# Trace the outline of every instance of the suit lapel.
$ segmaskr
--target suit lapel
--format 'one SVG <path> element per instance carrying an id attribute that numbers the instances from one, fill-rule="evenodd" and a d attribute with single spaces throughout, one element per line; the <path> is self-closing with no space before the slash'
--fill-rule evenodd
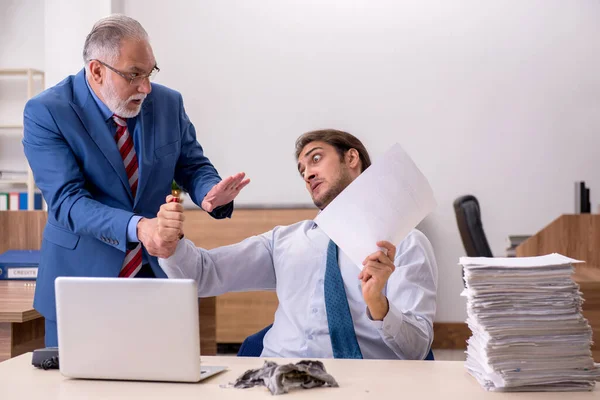
<path id="1" fill-rule="evenodd" d="M 140 133 L 139 137 L 141 141 L 140 149 L 141 149 L 141 159 L 139 183 L 134 204 L 134 208 L 142 197 L 143 192 L 151 175 L 154 162 L 154 125 L 154 106 L 152 98 L 147 97 L 142 106 L 141 118 L 139 119 L 140 127 Z"/>
<path id="2" fill-rule="evenodd" d="M 85 81 L 84 70 L 76 75 L 74 82 L 74 101 L 70 103 L 72 107 L 77 114 L 88 133 L 103 154 L 109 162 L 120 179 L 132 203 L 133 198 L 125 170 L 124 164 L 113 137 L 107 133 L 107 128 L 106 123 L 99 109 L 93 99 Z"/>

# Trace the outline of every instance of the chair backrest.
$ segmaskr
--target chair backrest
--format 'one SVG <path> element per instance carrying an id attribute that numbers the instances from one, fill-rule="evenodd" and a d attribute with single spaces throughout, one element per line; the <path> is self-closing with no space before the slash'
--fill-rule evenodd
<path id="1" fill-rule="evenodd" d="M 433 361 L 435 360 L 433 351 L 430 349 L 424 360 L 427 361 Z"/>
<path id="2" fill-rule="evenodd" d="M 454 206 L 458 227 L 467 256 L 472 257 L 493 257 L 492 253 L 490 248 L 482 225 L 480 207 L 477 199 L 471 195 L 466 195 L 458 198 L 454 201 Z"/>
<path id="3" fill-rule="evenodd" d="M 247 337 L 243 342 L 238 352 L 237 357 L 260 357 L 263 349 L 263 341 L 264 337 L 268 331 L 272 326 L 271 324 L 260 331 L 254 334 Z"/>
<path id="4" fill-rule="evenodd" d="M 263 349 L 263 340 L 265 335 L 272 326 L 272 324 L 260 331 L 246 338 L 242 344 L 237 355 L 239 357 L 260 357 Z M 434 355 L 431 349 L 430 349 L 425 359 L 425 360 L 432 361 L 434 360 Z"/>

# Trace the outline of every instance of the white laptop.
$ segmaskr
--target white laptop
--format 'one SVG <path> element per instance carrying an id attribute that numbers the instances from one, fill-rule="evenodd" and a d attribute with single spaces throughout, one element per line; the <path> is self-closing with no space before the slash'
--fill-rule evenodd
<path id="1" fill-rule="evenodd" d="M 60 372 L 67 377 L 78 378 L 157 381 L 197 382 L 222 371 L 227 367 L 201 366 L 197 288 L 194 280 L 60 277 L 55 280 Z"/>

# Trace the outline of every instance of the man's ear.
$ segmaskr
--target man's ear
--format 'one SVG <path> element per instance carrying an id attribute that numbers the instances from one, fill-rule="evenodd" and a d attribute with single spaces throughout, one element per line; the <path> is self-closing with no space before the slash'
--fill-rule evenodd
<path id="1" fill-rule="evenodd" d="M 353 148 L 351 148 L 346 152 L 345 157 L 345 161 L 347 165 L 351 168 L 356 168 L 360 166 L 360 158 L 359 154 L 357 150 Z"/>
<path id="2" fill-rule="evenodd" d="M 89 64 L 90 75 L 89 79 L 93 82 L 97 84 L 102 84 L 103 82 L 105 70 L 100 62 L 96 61 L 97 60 L 92 60 Z"/>

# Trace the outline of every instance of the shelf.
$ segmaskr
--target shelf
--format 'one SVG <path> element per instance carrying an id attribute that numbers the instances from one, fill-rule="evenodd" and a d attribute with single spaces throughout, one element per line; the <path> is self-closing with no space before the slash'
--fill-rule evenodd
<path id="1" fill-rule="evenodd" d="M 9 76 L 26 76 L 30 73 L 28 72 L 31 71 L 32 75 L 36 76 L 36 75 L 40 76 L 44 76 L 44 72 L 39 70 L 33 69 L 0 69 L 0 75 Z"/>
<path id="2" fill-rule="evenodd" d="M 23 125 L 0 125 L 0 136 L 9 137 L 22 137 L 23 135 Z"/>
<path id="3" fill-rule="evenodd" d="M 0 131 L 0 138 L 23 138 L 23 132 L 21 131 L 1 130 Z"/>
<path id="4" fill-rule="evenodd" d="M 24 178 L 4 179 L 0 178 L 0 185 L 15 185 L 20 184 L 27 185 L 28 182 L 26 178 Z"/>
<path id="5" fill-rule="evenodd" d="M 23 126 L 21 125 L 0 125 L 0 137 L 4 136 L 5 137 L 22 137 L 23 135 Z"/>
<path id="6" fill-rule="evenodd" d="M 16 68 L 0 69 L 0 77 L 9 77 L 10 80 L 24 80 L 26 83 L 27 99 L 31 99 L 36 94 L 37 88 L 41 85 L 42 91 L 45 86 L 45 75 L 43 71 L 31 68 Z M 34 210 L 34 193 L 36 189 L 33 173 L 27 163 L 27 169 L 26 176 L 16 175 L 0 177 L 0 187 L 5 188 L 19 187 L 24 186 L 28 192 L 27 205 L 27 210 Z M 22 123 L 13 119 L 0 124 L 0 138 L 9 137 L 13 140 L 17 137 L 21 138 L 24 132 Z"/>

